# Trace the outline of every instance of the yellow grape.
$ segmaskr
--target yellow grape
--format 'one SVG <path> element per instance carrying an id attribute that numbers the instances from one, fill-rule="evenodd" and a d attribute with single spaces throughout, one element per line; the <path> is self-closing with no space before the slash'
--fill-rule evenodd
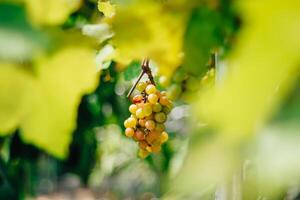
<path id="1" fill-rule="evenodd" d="M 158 123 L 162 123 L 166 121 L 166 115 L 162 112 L 158 112 L 160 113 L 156 113 L 154 116 L 155 121 L 160 122 Z"/>
<path id="2" fill-rule="evenodd" d="M 158 99 L 157 95 L 155 94 L 149 94 L 148 99 L 148 101 L 152 104 L 153 104 L 157 103 Z"/>
<path id="3" fill-rule="evenodd" d="M 136 126 L 137 122 L 136 118 L 132 117 L 129 117 L 125 122 L 127 123 L 125 124 L 124 122 L 124 126 L 127 128 L 131 128 Z"/>
<path id="4" fill-rule="evenodd" d="M 155 122 L 152 120 L 147 120 L 145 124 L 145 126 L 149 131 L 150 129 L 150 131 L 155 129 Z"/>
<path id="5" fill-rule="evenodd" d="M 145 103 L 144 105 L 143 112 L 145 116 L 148 116 L 152 114 L 152 107 L 149 103 Z"/>
<path id="6" fill-rule="evenodd" d="M 170 102 L 166 96 L 163 96 L 159 99 L 159 103 L 164 106 L 167 106 Z"/>
<path id="7" fill-rule="evenodd" d="M 164 133 L 163 131 L 160 137 L 161 144 L 162 143 L 164 143 L 168 140 L 169 136 L 168 138 L 168 133 L 164 131 Z"/>
<path id="8" fill-rule="evenodd" d="M 155 131 L 159 132 L 163 132 L 165 129 L 165 128 L 164 124 L 160 123 L 156 123 Z"/>
<path id="9" fill-rule="evenodd" d="M 132 137 L 134 134 L 134 129 L 132 128 L 126 128 L 125 133 L 126 136 L 128 137 Z"/>
<path id="10" fill-rule="evenodd" d="M 146 158 L 149 154 L 150 153 L 146 150 L 140 149 L 139 151 L 139 155 L 138 153 L 139 157 L 144 158 Z"/>
<path id="11" fill-rule="evenodd" d="M 138 91 L 143 92 L 145 89 L 147 85 L 145 82 L 139 82 L 136 87 Z"/>
<path id="12" fill-rule="evenodd" d="M 153 112 L 159 112 L 163 109 L 162 108 L 161 104 L 157 103 L 156 103 L 154 104 L 153 104 L 152 108 Z"/>
<path id="13" fill-rule="evenodd" d="M 146 136 L 146 141 L 151 144 L 151 143 L 160 137 L 160 133 L 159 133 L 155 131 L 153 131 L 149 132 Z"/>
<path id="14" fill-rule="evenodd" d="M 159 145 L 155 146 L 152 146 L 151 148 L 151 152 L 156 153 L 160 152 L 161 150 L 161 146 Z"/>
<path id="15" fill-rule="evenodd" d="M 136 114 L 137 118 L 141 119 L 145 117 L 143 110 L 143 108 L 138 108 L 136 112 Z"/>
<path id="16" fill-rule="evenodd" d="M 139 119 L 139 124 L 141 127 L 145 127 L 146 120 L 144 119 Z"/>
<path id="17" fill-rule="evenodd" d="M 135 114 L 137 109 L 138 109 L 137 106 L 138 105 L 133 104 L 129 106 L 129 109 L 130 113 Z"/>
<path id="18" fill-rule="evenodd" d="M 148 95 L 151 94 L 157 93 L 156 92 L 156 88 L 153 84 L 149 84 L 146 88 L 145 90 Z"/>

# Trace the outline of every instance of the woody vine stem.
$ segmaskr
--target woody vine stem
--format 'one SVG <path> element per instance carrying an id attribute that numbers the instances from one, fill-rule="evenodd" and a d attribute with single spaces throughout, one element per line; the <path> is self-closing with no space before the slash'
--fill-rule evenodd
<path id="1" fill-rule="evenodd" d="M 149 59 L 144 59 L 141 65 L 141 70 L 142 70 L 138 77 L 138 78 L 134 84 L 131 88 L 128 94 L 127 93 L 127 98 L 129 98 L 139 82 L 144 75 L 147 74 L 148 77 L 150 81 L 153 85 L 156 85 L 154 81 L 154 80 L 151 70 L 149 66 Z"/>

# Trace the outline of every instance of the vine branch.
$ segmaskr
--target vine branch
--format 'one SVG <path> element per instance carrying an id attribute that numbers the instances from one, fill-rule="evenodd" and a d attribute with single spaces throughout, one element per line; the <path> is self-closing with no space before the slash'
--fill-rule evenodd
<path id="1" fill-rule="evenodd" d="M 137 85 L 140 81 L 144 74 L 148 74 L 147 75 L 150 81 L 153 85 L 156 85 L 154 81 L 154 80 L 151 70 L 149 66 L 149 59 L 144 59 L 141 65 L 141 70 L 142 70 L 138 77 L 138 78 L 134 84 L 131 88 L 128 94 L 127 93 L 127 98 L 129 98 L 133 92 Z"/>

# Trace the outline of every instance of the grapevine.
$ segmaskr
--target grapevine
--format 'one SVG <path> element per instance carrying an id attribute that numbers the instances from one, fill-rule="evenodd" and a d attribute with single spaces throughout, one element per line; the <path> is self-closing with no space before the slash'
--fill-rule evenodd
<path id="1" fill-rule="evenodd" d="M 140 149 L 139 152 L 139 156 L 143 158 L 147 157 L 151 153 L 157 153 L 161 151 L 161 145 L 168 140 L 168 134 L 165 130 L 165 125 L 163 124 L 167 121 L 167 116 L 170 112 L 172 108 L 172 102 L 168 98 L 165 91 L 159 91 L 156 87 L 151 71 L 149 67 L 149 60 L 145 59 L 142 64 L 141 67 L 142 70 L 137 80 L 133 86 L 130 90 L 127 96 L 131 101 L 132 103 L 129 107 L 130 117 L 124 121 L 125 131 L 125 136 L 132 138 L 137 141 Z M 150 80 L 145 82 L 140 82 L 141 78 L 146 74 Z M 139 92 L 131 98 L 131 95 L 135 89 Z"/>

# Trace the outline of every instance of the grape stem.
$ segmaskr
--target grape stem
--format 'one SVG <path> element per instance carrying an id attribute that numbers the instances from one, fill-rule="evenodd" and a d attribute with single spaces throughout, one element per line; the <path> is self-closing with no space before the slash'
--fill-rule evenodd
<path id="1" fill-rule="evenodd" d="M 143 74 L 147 74 L 147 75 L 150 81 L 153 85 L 156 85 L 154 81 L 154 80 L 151 70 L 149 66 L 149 59 L 144 59 L 141 65 L 141 68 L 142 70 L 138 77 L 138 78 L 134 84 L 131 88 L 128 94 L 127 93 L 127 98 L 129 98 L 133 92 L 137 85 L 140 82 L 141 78 L 145 75 Z"/>

